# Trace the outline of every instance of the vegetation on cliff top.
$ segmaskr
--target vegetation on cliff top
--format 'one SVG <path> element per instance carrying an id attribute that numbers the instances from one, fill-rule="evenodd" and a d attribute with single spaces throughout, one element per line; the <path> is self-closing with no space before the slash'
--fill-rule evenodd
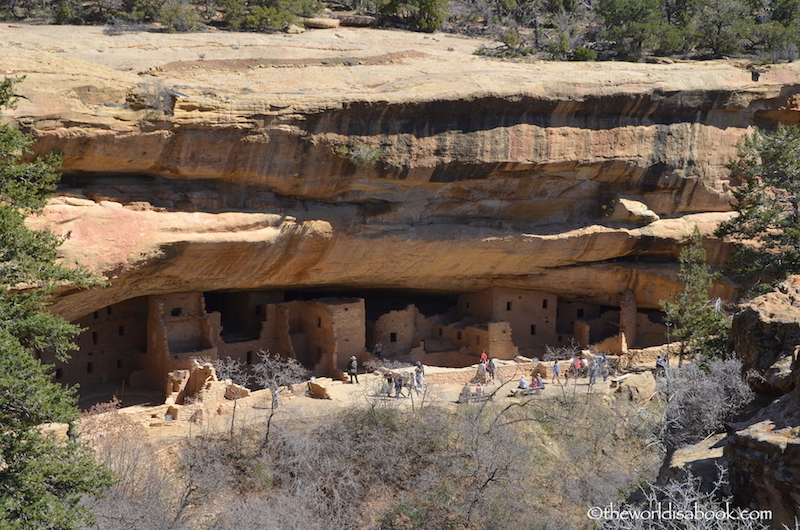
<path id="1" fill-rule="evenodd" d="M 495 55 L 517 55 L 542 54 L 555 60 L 638 59 L 647 56 L 679 56 L 701 58 L 747 55 L 766 62 L 790 61 L 797 58 L 800 44 L 800 3 L 795 0 L 712 0 L 600 0 L 593 2 L 570 0 L 341 0 L 327 3 L 333 9 L 343 8 L 375 16 L 377 26 L 397 26 L 420 31 L 445 31 L 492 38 L 498 43 L 495 47 L 484 48 L 481 53 Z M 231 29 L 270 31 L 283 28 L 303 17 L 319 13 L 327 5 L 319 0 L 205 0 L 194 2 L 183 0 L 94 0 L 87 2 L 60 0 L 45 3 L 33 0 L 0 0 L 0 16 L 9 19 L 40 18 L 66 24 L 105 23 L 117 25 L 160 22 L 170 31 L 195 31 L 209 24 Z"/>
<path id="2" fill-rule="evenodd" d="M 40 212 L 57 179 L 58 156 L 51 156 L 20 164 L 21 157 L 27 154 L 31 139 L 7 125 L 0 125 L 0 317 L 0 468 L 0 526 L 5 529 L 75 528 L 91 519 L 91 513 L 78 503 L 85 494 L 94 494 L 110 483 L 111 475 L 106 469 L 96 464 L 85 445 L 77 443 L 64 444 L 53 436 L 42 433 L 39 426 L 48 422 L 65 422 L 78 419 L 74 391 L 53 382 L 48 369 L 32 356 L 34 350 L 52 349 L 61 357 L 74 347 L 70 340 L 79 329 L 59 317 L 44 311 L 45 303 L 53 289 L 64 282 L 84 285 L 89 281 L 83 271 L 64 268 L 55 263 L 57 249 L 63 240 L 49 232 L 28 230 L 24 222 L 26 216 Z M 19 79 L 5 79 L 0 85 L 0 107 L 13 105 L 13 85 Z"/>

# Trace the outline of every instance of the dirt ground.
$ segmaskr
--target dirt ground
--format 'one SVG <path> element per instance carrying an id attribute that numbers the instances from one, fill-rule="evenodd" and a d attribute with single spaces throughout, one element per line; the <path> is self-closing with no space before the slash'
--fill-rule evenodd
<path id="1" fill-rule="evenodd" d="M 402 407 L 410 410 L 423 404 L 435 404 L 448 407 L 476 406 L 456 404 L 464 383 L 477 372 L 477 365 L 465 368 L 426 367 L 426 377 L 430 380 L 436 379 L 435 374 L 460 382 L 428 383 L 423 391 L 412 394 L 404 398 L 387 397 L 380 395 L 382 377 L 377 374 L 359 374 L 359 384 L 327 380 L 318 380 L 328 392 L 330 399 L 316 399 L 303 394 L 282 391 L 278 410 L 275 419 L 282 422 L 293 421 L 311 421 L 315 418 L 331 415 L 350 407 L 362 407 L 380 405 Z M 154 407 L 138 405 L 124 407 L 122 411 L 140 419 L 147 425 L 150 438 L 159 445 L 176 443 L 185 437 L 214 432 L 226 432 L 230 429 L 233 416 L 232 402 L 227 402 L 215 413 L 207 414 L 204 421 L 198 424 L 187 421 L 164 421 L 162 417 L 164 406 Z M 544 389 L 531 399 L 546 399 L 565 393 L 590 393 L 602 399 L 613 391 L 610 378 L 604 382 L 600 377 L 594 386 L 590 387 L 588 378 L 573 379 L 564 385 L 563 377 L 560 382 L 552 383 L 548 378 Z M 249 396 L 236 402 L 235 425 L 257 424 L 265 422 L 271 410 L 271 395 L 269 391 L 256 391 Z M 506 402 L 518 398 L 510 397 L 510 391 L 518 385 L 518 379 L 501 380 L 499 377 L 485 386 L 485 394 L 494 394 L 493 402 Z M 525 373 L 529 373 L 532 365 L 526 363 L 520 367 Z M 158 417 L 147 420 L 150 412 L 156 412 Z"/>

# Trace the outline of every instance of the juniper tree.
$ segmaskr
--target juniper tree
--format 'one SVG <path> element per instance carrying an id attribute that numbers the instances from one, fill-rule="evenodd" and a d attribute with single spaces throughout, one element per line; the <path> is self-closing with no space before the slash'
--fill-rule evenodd
<path id="1" fill-rule="evenodd" d="M 0 124 L 0 527 L 7 529 L 73 529 L 91 520 L 91 513 L 79 503 L 85 494 L 95 494 L 111 481 L 111 473 L 95 463 L 88 449 L 81 443 L 66 443 L 42 432 L 39 425 L 48 422 L 66 422 L 77 419 L 75 389 L 66 388 L 52 381 L 50 370 L 33 356 L 35 350 L 51 349 L 61 360 L 76 346 L 70 341 L 79 329 L 59 317 L 45 311 L 46 301 L 55 287 L 65 283 L 86 285 L 91 281 L 84 271 L 64 268 L 56 263 L 57 250 L 63 239 L 47 231 L 35 231 L 27 228 L 24 222 L 27 215 L 41 212 L 47 197 L 56 187 L 59 157 L 50 155 L 25 163 L 20 162 L 22 157 L 29 154 L 32 139 L 6 124 Z M 14 105 L 13 86 L 21 78 L 6 78 L 0 85 L 0 108 Z"/>
<path id="2" fill-rule="evenodd" d="M 746 137 L 739 148 L 738 159 L 729 165 L 732 178 L 741 180 L 741 185 L 733 191 L 734 200 L 732 204 L 737 216 L 719 225 L 715 235 L 734 243 L 734 248 L 729 265 L 731 276 L 742 282 L 756 294 L 769 288 L 792 274 L 800 273 L 800 127 L 779 125 L 775 131 L 770 133 L 756 129 L 751 136 Z"/>
<path id="3" fill-rule="evenodd" d="M 719 356 L 724 353 L 730 326 L 730 319 L 721 306 L 721 300 L 710 300 L 709 295 L 714 280 L 717 276 L 706 263 L 706 253 L 702 245 L 702 240 L 699 230 L 696 226 L 691 243 L 682 249 L 679 256 L 680 266 L 678 277 L 684 284 L 684 290 L 673 295 L 673 300 L 664 300 L 660 302 L 667 325 L 674 326 L 674 338 L 681 343 L 679 353 L 682 361 L 686 353 L 701 353 L 708 356 Z"/>

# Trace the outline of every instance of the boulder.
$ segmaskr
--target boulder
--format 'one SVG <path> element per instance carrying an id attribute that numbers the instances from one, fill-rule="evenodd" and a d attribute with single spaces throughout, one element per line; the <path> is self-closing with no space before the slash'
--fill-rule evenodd
<path id="1" fill-rule="evenodd" d="M 376 18 L 372 16 L 366 15 L 360 15 L 343 14 L 335 16 L 341 22 L 341 26 L 362 27 L 366 27 L 371 26 L 375 24 Z"/>
<path id="2" fill-rule="evenodd" d="M 641 373 L 635 374 L 626 374 L 620 377 L 612 379 L 612 387 L 616 382 L 616 392 L 626 397 L 631 401 L 639 403 L 643 403 L 650 399 L 656 390 L 656 381 L 651 371 Z"/>
<path id="3" fill-rule="evenodd" d="M 732 340 L 734 349 L 743 361 L 744 371 L 755 370 L 764 378 L 753 382 L 758 392 L 777 396 L 793 390 L 796 386 L 798 374 L 793 374 L 797 348 L 800 343 L 800 276 L 792 276 L 771 292 L 756 298 L 742 307 L 732 320 Z"/>
<path id="4" fill-rule="evenodd" d="M 292 34 L 299 34 L 304 33 L 306 32 L 305 28 L 299 26 L 295 24 L 291 24 L 285 28 L 285 33 Z"/>
<path id="5" fill-rule="evenodd" d="M 631 199 L 619 198 L 614 203 L 614 207 L 608 218 L 611 221 L 620 221 L 641 224 L 648 224 L 661 218 L 645 204 L 643 202 Z"/>
<path id="6" fill-rule="evenodd" d="M 332 399 L 324 387 L 316 383 L 312 382 L 308 382 L 308 391 L 311 397 L 318 399 Z"/>
<path id="7" fill-rule="evenodd" d="M 686 479 L 689 475 L 699 477 L 701 481 L 701 491 L 711 492 L 719 476 L 719 466 L 725 465 L 724 450 L 728 441 L 728 437 L 724 432 L 709 437 L 696 444 L 676 450 L 660 470 L 657 483 L 663 485 L 673 481 L 681 481 Z"/>
<path id="8" fill-rule="evenodd" d="M 307 28 L 322 29 L 331 29 L 339 27 L 341 23 L 339 19 L 331 18 L 313 17 L 315 18 L 309 18 L 303 19 L 303 23 Z"/>

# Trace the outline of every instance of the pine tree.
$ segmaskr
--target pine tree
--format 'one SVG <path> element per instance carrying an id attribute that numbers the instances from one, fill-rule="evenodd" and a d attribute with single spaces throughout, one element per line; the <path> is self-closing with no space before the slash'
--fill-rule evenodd
<path id="1" fill-rule="evenodd" d="M 706 263 L 706 253 L 702 245 L 700 230 L 695 226 L 692 242 L 681 250 L 679 257 L 680 265 L 678 277 L 684 284 L 684 290 L 674 295 L 673 301 L 661 301 L 661 307 L 664 312 L 667 325 L 674 328 L 674 339 L 680 343 L 679 352 L 682 362 L 684 355 L 698 353 L 707 356 L 720 356 L 724 354 L 730 327 L 730 319 L 722 309 L 720 300 L 709 300 L 709 293 L 717 274 L 711 272 L 711 268 Z"/>
<path id="2" fill-rule="evenodd" d="M 67 443 L 41 431 L 40 425 L 47 422 L 68 422 L 77 418 L 75 389 L 65 388 L 54 382 L 48 368 L 32 356 L 36 350 L 52 349 L 61 359 L 74 347 L 71 339 L 79 329 L 58 316 L 45 312 L 46 301 L 54 288 L 65 283 L 85 285 L 91 282 L 85 271 L 69 269 L 56 264 L 57 250 L 63 239 L 47 231 L 32 231 L 24 224 L 25 216 L 41 212 L 47 197 L 55 189 L 59 157 L 52 155 L 21 164 L 22 157 L 28 154 L 32 139 L 8 125 L 0 124 L 0 526 L 4 529 L 73 529 L 91 521 L 91 513 L 79 505 L 82 496 L 96 494 L 112 481 L 110 473 L 95 462 L 88 448 L 80 443 Z M 13 86 L 20 78 L 6 78 L 0 85 L 0 108 L 14 105 Z"/>
<path id="3" fill-rule="evenodd" d="M 737 216 L 721 224 L 714 235 L 735 243 L 729 264 L 731 276 L 749 287 L 754 295 L 767 290 L 790 275 L 800 273 L 800 127 L 779 125 L 776 131 L 769 133 L 758 130 L 745 139 L 739 149 L 739 159 L 730 165 L 732 179 L 739 179 L 743 184 L 733 191 L 734 199 L 733 206 Z"/>

